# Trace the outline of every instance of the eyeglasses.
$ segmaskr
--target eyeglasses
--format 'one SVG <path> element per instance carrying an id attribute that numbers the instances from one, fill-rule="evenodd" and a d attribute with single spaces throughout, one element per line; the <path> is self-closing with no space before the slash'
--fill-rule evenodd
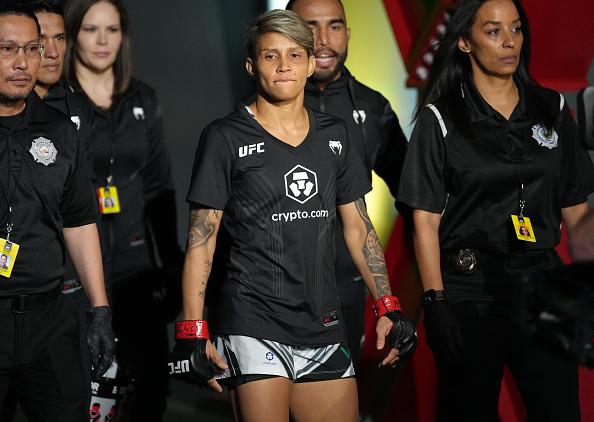
<path id="1" fill-rule="evenodd" d="M 11 59 L 17 56 L 20 49 L 22 49 L 27 57 L 32 58 L 39 58 L 43 56 L 44 52 L 44 48 L 43 44 L 39 43 L 32 43 L 21 46 L 14 43 L 2 43 L 0 46 L 0 59 Z"/>

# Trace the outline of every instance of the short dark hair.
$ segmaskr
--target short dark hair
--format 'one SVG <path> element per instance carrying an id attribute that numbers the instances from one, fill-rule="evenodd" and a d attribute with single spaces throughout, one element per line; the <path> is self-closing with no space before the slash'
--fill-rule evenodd
<path id="1" fill-rule="evenodd" d="M 286 10 L 290 10 L 293 11 L 294 4 L 299 0 L 289 0 L 285 8 Z M 338 2 L 341 6 L 344 13 L 344 6 L 341 0 L 337 0 Z"/>
<path id="2" fill-rule="evenodd" d="M 51 13 L 63 16 L 63 9 L 60 4 L 48 1 L 44 1 L 40 0 L 41 1 L 33 1 L 30 3 L 30 7 L 33 13 L 37 14 L 38 13 Z"/>
<path id="3" fill-rule="evenodd" d="M 29 4 L 24 3 L 15 1 L 0 1 L 0 16 L 15 15 L 27 17 L 32 19 L 35 23 L 37 30 L 39 39 L 41 29 L 38 20 Z"/>
<path id="4" fill-rule="evenodd" d="M 251 59 L 255 59 L 257 55 L 257 44 L 260 37 L 267 33 L 278 33 L 284 36 L 306 50 L 308 56 L 313 55 L 314 45 L 314 40 L 311 28 L 299 15 L 292 11 L 276 9 L 264 13 L 256 18 L 245 33 L 246 56 Z"/>
<path id="5" fill-rule="evenodd" d="M 116 8 L 120 17 L 120 25 L 122 33 L 122 42 L 116 59 L 113 65 L 114 76 L 115 78 L 114 90 L 112 98 L 114 104 L 121 98 L 128 89 L 132 76 L 132 62 L 130 48 L 129 21 L 128 13 L 121 0 L 69 0 L 65 3 L 64 12 L 64 20 L 67 37 L 70 41 L 67 48 L 64 66 L 64 74 L 69 84 L 76 90 L 82 90 L 76 76 L 74 62 L 76 57 L 77 39 L 84 17 L 90 8 L 96 4 L 102 2 L 107 2 Z"/>

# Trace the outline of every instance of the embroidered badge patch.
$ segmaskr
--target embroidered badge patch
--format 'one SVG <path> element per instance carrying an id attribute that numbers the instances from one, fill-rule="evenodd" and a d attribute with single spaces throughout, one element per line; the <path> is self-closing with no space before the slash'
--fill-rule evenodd
<path id="1" fill-rule="evenodd" d="M 43 137 L 39 137 L 32 141 L 32 145 L 29 152 L 31 153 L 35 161 L 42 164 L 46 166 L 55 162 L 57 155 L 57 151 L 52 141 Z"/>
<path id="2" fill-rule="evenodd" d="M 558 136 L 555 130 L 550 131 L 540 123 L 533 125 L 532 128 L 532 137 L 537 141 L 539 145 L 551 149 L 557 147 L 558 143 Z"/>

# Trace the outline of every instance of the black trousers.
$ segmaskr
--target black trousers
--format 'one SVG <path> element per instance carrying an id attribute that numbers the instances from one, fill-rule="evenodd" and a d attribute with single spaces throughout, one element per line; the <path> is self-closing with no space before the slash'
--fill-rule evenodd
<path id="1" fill-rule="evenodd" d="M 112 284 L 113 326 L 118 342 L 116 352 L 116 358 L 120 367 L 131 381 L 118 412 L 118 421 L 141 422 L 161 421 L 166 407 L 169 378 L 167 365 L 168 343 L 164 310 L 153 298 L 153 285 L 150 272 L 143 272 L 123 281 L 117 281 Z"/>
<path id="2" fill-rule="evenodd" d="M 492 270 L 469 275 L 458 275 L 445 269 L 444 284 L 452 309 L 461 328 L 463 347 L 461 358 L 454 364 L 446 362 L 443 357 L 434 352 L 439 378 L 439 421 L 474 422 L 484 422 L 499 421 L 497 409 L 501 384 L 505 366 L 509 369 L 518 387 L 527 410 L 529 422 L 580 422 L 578 371 L 576 362 L 556 349 L 536 338 L 525 335 L 515 321 L 514 294 L 518 281 L 526 269 L 503 266 L 499 273 Z M 532 266 L 531 270 L 545 270 L 560 264 L 555 254 Z"/>
<path id="3" fill-rule="evenodd" d="M 90 386 L 85 375 L 91 369 L 86 367 L 81 359 L 80 322 L 79 310 L 72 302 L 58 294 L 56 299 L 49 303 L 17 315 L 10 310 L 0 310 L 0 374 L 0 409 L 4 406 L 5 397 L 10 391 L 15 397 L 30 422 L 82 422 L 88 419 L 88 408 L 86 404 L 90 393 Z"/>

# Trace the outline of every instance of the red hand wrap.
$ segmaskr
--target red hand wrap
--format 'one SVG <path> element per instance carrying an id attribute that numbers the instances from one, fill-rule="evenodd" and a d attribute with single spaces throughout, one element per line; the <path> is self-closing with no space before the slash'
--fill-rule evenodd
<path id="1" fill-rule="evenodd" d="M 176 322 L 175 327 L 175 335 L 176 340 L 181 339 L 209 339 L 208 326 L 207 321 L 203 320 L 185 320 Z"/>
<path id="2" fill-rule="evenodd" d="M 402 311 L 398 299 L 394 296 L 386 295 L 379 298 L 374 305 L 374 309 L 376 317 L 378 318 L 384 315 L 389 312 L 394 311 Z"/>

